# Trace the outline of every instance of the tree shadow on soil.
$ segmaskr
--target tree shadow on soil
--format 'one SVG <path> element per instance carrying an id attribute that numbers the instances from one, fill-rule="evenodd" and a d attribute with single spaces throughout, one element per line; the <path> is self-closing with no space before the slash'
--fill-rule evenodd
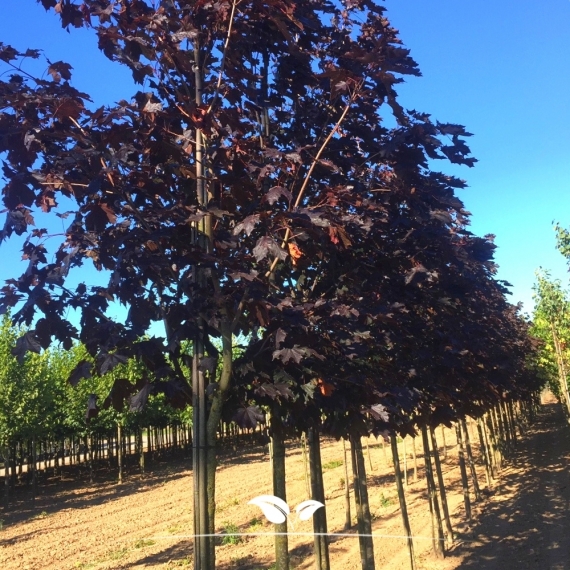
<path id="1" fill-rule="evenodd" d="M 169 564 L 174 566 L 179 565 L 188 565 L 188 567 L 192 567 L 193 550 L 191 541 L 181 541 L 158 552 L 140 559 L 121 568 L 158 567 Z M 218 562 L 215 567 L 220 570 L 263 570 L 271 567 L 275 563 L 271 558 L 265 557 L 259 557 L 252 553 L 244 556 L 236 557 L 228 562 Z M 295 546 L 289 550 L 292 569 L 308 559 L 313 557 L 313 545 L 312 543 Z M 345 549 L 334 547 L 339 551 L 344 552 Z"/>
<path id="2" fill-rule="evenodd" d="M 480 504 L 481 511 L 474 526 L 458 536 L 457 544 L 449 554 L 463 558 L 458 568 L 465 569 L 507 570 L 513 568 L 520 570 L 562 570 L 570 567 L 570 480 L 568 472 L 568 462 L 570 458 L 570 433 L 559 404 L 545 404 L 528 434 L 521 440 L 508 466 L 494 483 L 495 487 L 489 500 Z"/>
<path id="3" fill-rule="evenodd" d="M 39 486 L 38 495 L 34 498 L 31 490 L 27 488 L 17 488 L 10 498 L 8 506 L 4 505 L 2 516 L 5 525 L 11 525 L 34 518 L 47 516 L 65 509 L 82 509 L 118 499 L 124 496 L 143 493 L 171 481 L 188 476 L 188 460 L 180 461 L 155 465 L 153 470 L 142 475 L 134 470 L 126 474 L 126 481 L 119 485 L 116 480 L 116 472 L 112 470 L 99 470 L 92 484 L 84 477 L 76 478 L 72 480 L 62 480 L 58 477 L 51 480 L 45 485 Z"/>

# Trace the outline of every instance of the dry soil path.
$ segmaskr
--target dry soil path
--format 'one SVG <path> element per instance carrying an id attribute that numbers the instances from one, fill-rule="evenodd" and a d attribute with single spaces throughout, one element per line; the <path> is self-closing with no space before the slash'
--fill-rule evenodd
<path id="1" fill-rule="evenodd" d="M 565 424 L 562 409 L 548 394 L 536 420 L 520 443 L 509 466 L 502 473 L 495 491 L 485 504 L 471 533 L 472 542 L 461 543 L 452 553 L 462 560 L 456 567 L 462 569 L 509 570 L 570 570 L 570 427 Z"/>

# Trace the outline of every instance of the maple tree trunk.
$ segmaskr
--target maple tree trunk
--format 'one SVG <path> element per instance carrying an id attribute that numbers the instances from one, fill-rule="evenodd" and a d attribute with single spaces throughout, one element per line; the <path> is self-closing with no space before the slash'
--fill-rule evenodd
<path id="1" fill-rule="evenodd" d="M 417 463 L 416 444 L 416 440 L 415 436 L 413 437 L 412 438 L 412 450 L 414 469 L 414 482 L 418 482 L 418 468 Z"/>
<path id="2" fill-rule="evenodd" d="M 440 558 L 444 558 L 444 535 L 436 489 L 431 460 L 431 456 L 427 430 L 426 426 L 422 425 L 421 429 L 424 452 L 424 459 L 429 502 L 432 525 L 432 542 L 435 555 Z"/>
<path id="3" fill-rule="evenodd" d="M 391 435 L 391 445 L 393 462 L 397 489 L 403 525 L 406 536 L 408 551 L 410 559 L 410 564 L 411 570 L 415 570 L 415 561 L 412 534 L 411 528 L 408 515 L 404 489 L 402 482 L 402 476 L 397 445 L 397 440 L 395 435 Z"/>
<path id="4" fill-rule="evenodd" d="M 207 476 L 206 431 L 206 417 L 204 374 L 200 369 L 200 360 L 203 355 L 203 342 L 198 338 L 194 343 L 193 371 L 192 376 L 194 425 L 193 442 L 193 468 L 194 490 L 194 570 L 212 570 L 210 548 L 208 516 L 209 496 L 207 490 Z"/>
<path id="5" fill-rule="evenodd" d="M 522 413 L 522 403 L 519 401 L 513 405 L 513 408 L 515 423 L 519 431 L 520 436 L 523 436 L 525 432 L 525 424 L 524 419 Z"/>
<path id="6" fill-rule="evenodd" d="M 459 421 L 456 425 L 456 430 L 458 449 L 458 454 L 462 484 L 466 517 L 468 521 L 471 521 L 472 516 L 471 511 L 471 506 L 467 474 L 465 462 L 463 443 Z"/>
<path id="7" fill-rule="evenodd" d="M 374 561 L 374 555 L 371 520 L 366 479 L 365 464 L 360 436 L 350 436 L 352 466 L 356 509 L 362 570 L 374 570 L 375 566 Z"/>
<path id="8" fill-rule="evenodd" d="M 209 414 L 205 423 L 207 452 L 204 470 L 204 477 L 206 478 L 205 501 L 207 505 L 207 533 L 213 535 L 215 531 L 215 511 L 216 507 L 215 498 L 215 479 L 217 464 L 216 448 L 217 428 L 221 418 L 224 400 L 229 388 L 233 363 L 233 348 L 230 324 L 225 318 L 221 323 L 222 339 L 222 368 L 217 387 L 213 394 Z M 207 543 L 209 567 L 203 567 L 209 570 L 215 568 L 215 541 L 211 538 Z"/>
<path id="9" fill-rule="evenodd" d="M 449 544 L 453 543 L 454 536 L 449 511 L 445 487 L 439 454 L 437 444 L 435 432 L 434 428 L 430 428 L 430 432 L 433 450 L 433 454 L 440 495 Z"/>
<path id="10" fill-rule="evenodd" d="M 408 482 L 407 455 L 406 436 L 404 437 L 403 438 L 403 449 L 404 463 L 403 467 L 404 479 L 404 483 L 406 487 L 408 486 Z"/>
<path id="11" fill-rule="evenodd" d="M 325 498 L 320 447 L 320 436 L 317 428 L 313 427 L 308 429 L 309 456 L 311 487 L 311 499 L 318 501 L 325 505 Z M 313 515 L 314 543 L 316 566 L 317 570 L 330 570 L 329 552 L 327 532 L 326 506 L 316 510 Z"/>
<path id="12" fill-rule="evenodd" d="M 480 446 L 480 450 L 483 457 L 486 472 L 486 476 L 487 488 L 491 489 L 491 467 L 488 452 L 487 445 L 486 445 L 480 418 L 477 418 L 477 428 Z"/>
<path id="13" fill-rule="evenodd" d="M 470 437 L 466 423 L 465 418 L 461 418 L 461 424 L 465 435 L 464 437 L 464 441 L 467 458 L 470 469 L 471 474 L 474 488 L 475 500 L 478 501 L 481 499 L 480 489 L 477 476 L 476 467 L 473 455 L 470 441 Z"/>
<path id="14" fill-rule="evenodd" d="M 501 472 L 502 464 L 502 460 L 497 435 L 495 431 L 495 428 L 493 419 L 493 415 L 490 410 L 487 413 L 487 427 L 488 427 L 491 440 L 491 444 L 493 452 L 494 462 L 497 469 L 497 473 Z"/>
<path id="15" fill-rule="evenodd" d="M 494 422 L 495 430 L 499 453 L 501 458 L 501 467 L 502 465 L 502 460 L 506 457 L 505 448 L 505 438 L 502 424 L 499 419 L 499 416 L 496 405 L 491 411 Z"/>
<path id="16" fill-rule="evenodd" d="M 507 411 L 511 427 L 512 427 L 512 434 L 514 446 L 516 447 L 518 443 L 517 427 L 518 427 L 514 410 L 513 402 L 510 399 L 506 404 Z M 520 435 L 520 429 L 519 432 Z"/>
<path id="17" fill-rule="evenodd" d="M 501 432 L 503 436 L 505 451 L 506 449 L 506 456 L 510 457 L 512 453 L 512 445 L 509 425 L 505 416 L 503 403 L 500 401 L 496 409 L 496 410 Z"/>
<path id="18" fill-rule="evenodd" d="M 345 475 L 345 521 L 344 530 L 350 529 L 352 525 L 351 513 L 350 492 L 350 488 L 348 466 L 348 462 L 346 446 L 346 442 L 345 438 L 342 438 L 343 452 L 343 459 Z"/>
<path id="19" fill-rule="evenodd" d="M 307 439 L 306 432 L 303 432 L 301 436 L 301 440 L 303 463 L 304 477 L 305 479 L 306 495 L 308 499 L 311 495 L 311 488 L 309 480 L 309 474 L 307 454 Z"/>
<path id="20" fill-rule="evenodd" d="M 279 409 L 274 409 L 274 413 L 271 416 L 272 446 L 273 462 L 273 495 L 280 498 L 286 502 L 286 481 L 285 458 L 285 446 L 282 421 L 278 413 Z M 275 570 L 289 570 L 289 558 L 287 528 L 287 521 L 280 524 L 275 524 L 275 532 L 280 534 L 275 534 L 275 555 L 276 561 Z"/>

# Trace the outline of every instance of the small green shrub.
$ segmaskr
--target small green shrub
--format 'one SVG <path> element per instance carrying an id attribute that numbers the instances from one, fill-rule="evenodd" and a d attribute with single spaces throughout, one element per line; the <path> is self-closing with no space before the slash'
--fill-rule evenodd
<path id="1" fill-rule="evenodd" d="M 382 492 L 380 499 L 380 503 L 381 507 L 387 507 L 393 504 L 394 504 L 394 499 L 390 497 L 386 497 Z"/>
<path id="2" fill-rule="evenodd" d="M 337 468 L 343 465 L 343 461 L 339 460 L 335 460 L 327 463 L 322 466 L 324 470 Z"/>
<path id="3" fill-rule="evenodd" d="M 235 545 L 240 543 L 243 541 L 239 534 L 239 528 L 234 523 L 224 522 L 224 531 L 225 536 L 223 536 L 222 541 L 222 545 Z"/>

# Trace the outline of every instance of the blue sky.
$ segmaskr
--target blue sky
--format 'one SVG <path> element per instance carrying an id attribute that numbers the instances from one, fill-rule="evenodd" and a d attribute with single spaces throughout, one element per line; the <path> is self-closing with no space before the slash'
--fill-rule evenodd
<path id="1" fill-rule="evenodd" d="M 466 179 L 470 187 L 459 194 L 472 214 L 472 231 L 478 235 L 495 234 L 498 247 L 496 259 L 500 267 L 498 277 L 513 284 L 512 302 L 523 301 L 525 311 L 531 311 L 534 270 L 542 265 L 568 285 L 566 262 L 556 250 L 552 222 L 556 220 L 566 227 L 570 226 L 570 1 L 480 0 L 469 2 L 458 0 L 387 0 L 388 15 L 422 70 L 423 78 L 410 78 L 398 89 L 404 106 L 430 113 L 437 120 L 464 124 L 474 135 L 468 142 L 479 161 L 474 168 L 454 167 L 442 162 L 440 169 Z M 122 98 L 129 99 L 134 90 L 126 68 L 111 63 L 97 50 L 92 31 L 72 29 L 70 34 L 62 30 L 55 16 L 46 12 L 33 0 L 19 0 L 17 8 L 5 9 L 0 20 L 0 40 L 23 50 L 29 47 L 42 48 L 52 61 L 65 60 L 74 67 L 73 85 L 92 95 L 96 104 L 109 104 Z M 20 241 L 0 245 L 0 282 L 13 274 Z M 38 225 L 43 226 L 41 216 L 37 216 Z"/>

